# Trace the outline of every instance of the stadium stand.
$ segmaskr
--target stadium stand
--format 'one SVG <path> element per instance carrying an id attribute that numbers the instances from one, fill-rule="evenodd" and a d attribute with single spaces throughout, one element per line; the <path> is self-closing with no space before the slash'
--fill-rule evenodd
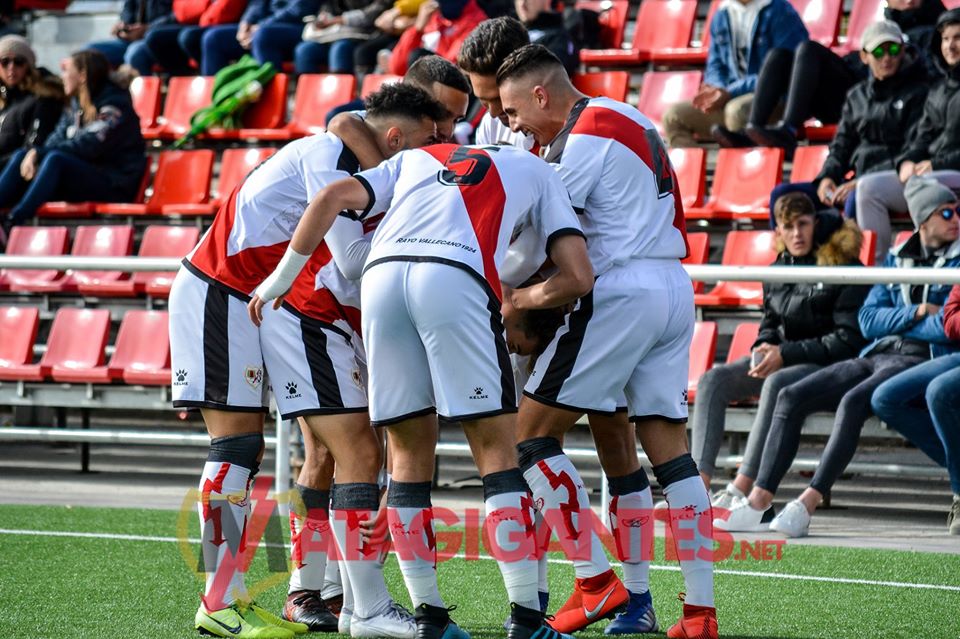
<path id="1" fill-rule="evenodd" d="M 685 52 L 692 38 L 697 9 L 697 0 L 646 0 L 640 6 L 635 24 L 633 40 L 630 49 L 615 47 L 607 49 L 581 51 L 581 61 L 588 66 L 631 66 L 649 62 L 665 63 L 670 62 L 695 63 L 697 59 L 675 59 L 671 57 L 674 52 Z"/>
<path id="2" fill-rule="evenodd" d="M 701 376 L 712 367 L 716 352 L 718 330 L 717 323 L 710 321 L 696 322 L 690 349 L 690 360 L 688 380 L 688 402 L 694 402 L 697 384 Z"/>
<path id="3" fill-rule="evenodd" d="M 789 0 L 800 16 L 808 30 L 811 39 L 827 47 L 831 47 L 836 44 L 839 33 L 843 1 L 839 0 Z"/>
<path id="4" fill-rule="evenodd" d="M 173 77 L 169 80 L 162 114 L 158 119 L 158 125 L 144 133 L 144 137 L 150 139 L 172 139 L 183 135 L 190 129 L 190 118 L 196 111 L 210 104 L 212 97 L 214 77 L 196 76 L 198 77 Z"/>
<path id="5" fill-rule="evenodd" d="M 771 190 L 782 181 L 784 152 L 781 148 L 760 148 L 746 149 L 724 148 L 719 150 L 717 157 L 717 167 L 714 175 L 710 198 L 702 207 L 692 207 L 686 211 L 687 218 L 714 220 L 740 218 L 764 220 L 769 218 L 769 198 Z"/>
<path id="6" fill-rule="evenodd" d="M 7 255 L 36 256 L 54 256 L 66 254 L 69 243 L 69 233 L 66 226 L 31 227 L 19 226 L 12 228 L 6 250 Z M 0 271 L 0 291 L 9 290 L 12 286 L 25 291 L 34 283 L 48 283 L 54 281 L 61 273 L 56 269 L 27 270 L 5 269 Z"/>
<path id="7" fill-rule="evenodd" d="M 727 233 L 723 251 L 722 264 L 732 266 L 768 266 L 776 259 L 777 255 L 774 245 L 774 233 L 770 231 L 731 231 Z M 758 282 L 721 281 L 709 292 L 695 295 L 695 303 L 699 306 L 759 306 L 762 299 L 762 285 Z"/>
<path id="8" fill-rule="evenodd" d="M 845 37 L 840 39 L 840 43 L 832 49 L 841 56 L 859 50 L 861 35 L 869 24 L 882 19 L 885 6 L 884 0 L 858 0 L 852 4 L 851 12 L 848 19 Z"/>
<path id="9" fill-rule="evenodd" d="M 402 76 L 391 74 L 369 74 L 363 77 L 360 94 L 361 99 L 378 90 L 384 83 L 397 82 L 401 80 Z"/>
<path id="10" fill-rule="evenodd" d="M 810 182 L 818 175 L 829 152 L 829 147 L 826 145 L 818 145 L 816 146 L 801 146 L 796 149 L 794 156 L 790 178 L 790 182 Z"/>
<path id="11" fill-rule="evenodd" d="M 197 149 L 188 151 L 164 151 L 159 155 L 158 168 L 153 181 L 153 194 L 143 203 L 98 204 L 95 208 L 96 213 L 103 215 L 153 215 L 178 212 L 180 205 L 193 205 L 206 203 L 208 199 L 216 152 L 210 149 Z"/>
<path id="12" fill-rule="evenodd" d="M 629 91 L 630 75 L 625 71 L 604 71 L 600 72 L 581 73 L 574 75 L 572 79 L 574 86 L 583 93 L 592 97 L 601 96 L 608 97 L 620 101 L 626 101 Z"/>
<path id="13" fill-rule="evenodd" d="M 0 366 L 0 379 L 23 381 L 39 381 L 50 380 L 67 382 L 76 381 L 89 369 L 103 364 L 110 323 L 110 311 L 101 309 L 67 308 L 58 309 L 47 339 L 46 349 L 38 363 L 31 363 L 33 353 L 23 364 Z M 29 328 L 15 328 L 13 334 L 23 345 L 24 333 L 29 332 Z M 27 316 L 24 323 L 29 325 L 29 316 Z M 36 335 L 36 325 L 31 331 Z"/>
<path id="14" fill-rule="evenodd" d="M 682 262 L 685 264 L 706 264 L 708 261 L 710 248 L 709 243 L 709 233 L 697 232 L 687 234 L 687 238 L 690 251 L 689 255 Z M 702 293 L 704 289 L 704 283 L 696 281 L 693 284 L 695 293 Z"/>
<path id="15" fill-rule="evenodd" d="M 44 204 L 37 211 L 37 218 L 58 219 L 76 219 L 93 217 L 98 203 L 94 202 L 75 202 L 53 201 Z M 143 203 L 146 191 L 150 179 L 152 167 L 152 158 L 148 156 L 141 183 L 134 203 Z"/>
<path id="16" fill-rule="evenodd" d="M 593 11 L 599 14 L 599 22 L 600 30 L 599 39 L 604 49 L 620 49 L 624 39 L 630 6 L 628 0 L 580 0 L 574 5 L 577 9 Z"/>
<path id="17" fill-rule="evenodd" d="M 129 87 L 135 110 L 140 120 L 141 130 L 144 134 L 157 126 L 157 120 L 160 114 L 162 98 L 161 91 L 162 87 L 160 78 L 156 76 L 134 78 Z"/>
<path id="18" fill-rule="evenodd" d="M 726 363 L 731 363 L 742 357 L 750 354 L 753 345 L 758 337 L 760 325 L 758 322 L 744 322 L 737 325 L 733 333 L 726 360 Z"/>
<path id="19" fill-rule="evenodd" d="M 644 74 L 637 105 L 638 109 L 654 123 L 659 131 L 663 131 L 662 122 L 663 116 L 667 109 L 674 103 L 692 99 L 702 82 L 703 72 L 698 71 L 651 71 Z"/>
<path id="20" fill-rule="evenodd" d="M 694 208 L 703 206 L 706 188 L 707 160 L 706 149 L 690 147 L 691 148 L 673 148 L 668 151 L 678 180 L 682 202 L 685 209 Z"/>
<path id="21" fill-rule="evenodd" d="M 292 114 L 289 122 L 277 129 L 260 131 L 257 137 L 262 140 L 288 140 L 323 131 L 326 114 L 335 107 L 348 102 L 354 98 L 357 84 L 354 76 L 343 74 L 309 74 L 298 77 Z"/>
<path id="22" fill-rule="evenodd" d="M 264 88 L 262 96 L 245 111 L 242 118 L 243 125 L 240 129 L 230 130 L 219 128 L 212 129 L 203 135 L 213 140 L 260 139 L 283 127 L 286 121 L 287 105 L 287 96 L 290 82 L 288 74 L 277 74 Z"/>
<path id="23" fill-rule="evenodd" d="M 6 307 L 0 307 L 0 333 L 3 337 L 0 341 L 0 379 L 18 379 L 18 372 L 24 366 L 28 365 L 32 362 L 34 345 L 39 327 L 39 309 L 31 307 Z"/>

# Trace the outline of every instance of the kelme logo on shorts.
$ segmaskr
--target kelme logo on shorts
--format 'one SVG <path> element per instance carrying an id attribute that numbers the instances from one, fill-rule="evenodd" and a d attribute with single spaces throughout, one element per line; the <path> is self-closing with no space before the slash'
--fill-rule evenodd
<path id="1" fill-rule="evenodd" d="M 186 379 L 188 374 L 185 369 L 178 369 L 175 373 L 175 379 L 173 383 L 174 386 L 183 386 L 187 385 Z"/>
<path id="2" fill-rule="evenodd" d="M 483 387 L 478 386 L 474 388 L 474 394 L 469 396 L 470 399 L 478 400 L 487 399 L 488 395 L 485 394 Z"/>
<path id="3" fill-rule="evenodd" d="M 287 392 L 287 399 L 301 398 L 301 393 L 298 393 L 298 388 L 296 383 L 291 381 L 286 384 L 285 388 Z"/>

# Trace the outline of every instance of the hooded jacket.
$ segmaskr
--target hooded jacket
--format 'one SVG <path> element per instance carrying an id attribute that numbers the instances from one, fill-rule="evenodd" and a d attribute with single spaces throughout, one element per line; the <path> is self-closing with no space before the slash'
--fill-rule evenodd
<path id="1" fill-rule="evenodd" d="M 910 285 L 904 284 L 878 284 L 873 286 L 859 313 L 859 324 L 864 336 L 872 341 L 860 354 L 865 357 L 882 343 L 889 343 L 891 338 L 928 343 L 930 358 L 959 351 L 960 344 L 952 343 L 945 333 L 943 308 L 935 315 L 925 317 L 919 320 L 915 319 L 918 304 L 925 303 L 944 306 L 952 287 L 947 284 Z M 921 246 L 919 232 L 915 232 L 907 241 L 891 250 L 884 262 L 883 267 L 909 268 L 919 266 L 938 268 L 960 268 L 960 239 L 936 254 L 925 257 Z"/>
<path id="2" fill-rule="evenodd" d="M 960 24 L 960 7 L 943 13 L 937 22 L 937 30 L 932 35 L 929 54 L 944 78 L 931 89 L 924 106 L 923 113 L 915 134 L 905 150 L 896 160 L 897 169 L 903 161 L 918 162 L 931 159 L 934 169 L 941 170 L 947 169 L 960 170 L 960 64 L 950 68 L 941 54 L 941 38 L 940 29 L 947 24 Z"/>
<path id="3" fill-rule="evenodd" d="M 132 201 L 136 194 L 146 165 L 145 146 L 140 128 L 139 119 L 133 107 L 129 91 L 109 81 L 92 99 L 97 111 L 97 119 L 87 124 L 82 124 L 82 111 L 75 97 L 43 146 L 37 148 L 39 161 L 45 154 L 56 150 L 68 153 L 97 166 L 101 171 L 109 176 L 118 201 Z"/>
<path id="4" fill-rule="evenodd" d="M 884 18 L 896 22 L 907 37 L 909 42 L 918 48 L 924 54 L 925 59 L 928 51 L 937 20 L 946 9 L 941 0 L 923 0 L 917 9 L 896 10 L 888 7 L 884 9 Z M 929 73 L 937 73 L 931 62 L 927 66 Z"/>
<path id="5" fill-rule="evenodd" d="M 785 367 L 807 362 L 824 365 L 854 357 L 866 342 L 861 333 L 857 320 L 857 314 L 869 290 L 869 286 L 862 286 L 816 283 L 764 283 L 763 288 L 763 315 L 755 347 L 763 343 L 779 345 Z M 831 213 L 818 213 L 813 250 L 806 256 L 794 257 L 786 250 L 782 250 L 773 264 L 787 266 L 838 266 L 861 265 L 858 257 L 862 236 L 853 221 L 842 221 L 838 215 Z"/>
<path id="6" fill-rule="evenodd" d="M 40 79 L 29 92 L 16 87 L 0 88 L 5 93 L 6 105 L 0 113 L 0 161 L 5 162 L 11 154 L 24 146 L 42 145 L 55 127 L 63 112 L 65 101 L 62 83 L 59 78 L 44 69 L 40 69 Z"/>
<path id="7" fill-rule="evenodd" d="M 831 143 L 829 154 L 814 183 L 818 185 L 822 178 L 829 177 L 837 184 L 842 183 L 847 172 L 852 169 L 858 177 L 873 172 L 894 169 L 894 158 L 903 152 L 915 133 L 922 115 L 929 87 L 929 80 L 921 57 L 915 48 L 908 46 L 900 67 L 895 75 L 885 80 L 878 80 L 872 75 L 852 87 L 847 94 L 835 137 Z"/>

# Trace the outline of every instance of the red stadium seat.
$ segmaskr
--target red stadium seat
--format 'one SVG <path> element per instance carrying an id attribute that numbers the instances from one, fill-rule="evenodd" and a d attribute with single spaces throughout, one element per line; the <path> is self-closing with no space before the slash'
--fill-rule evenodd
<path id="1" fill-rule="evenodd" d="M 364 98 L 380 89 L 383 84 L 398 82 L 402 80 L 402 76 L 391 74 L 369 74 L 364 77 L 361 88 L 361 97 Z"/>
<path id="2" fill-rule="evenodd" d="M 709 6 L 699 42 L 691 41 L 690 45 L 672 49 L 665 49 L 652 52 L 651 60 L 654 64 L 673 65 L 692 65 L 699 66 L 705 64 L 708 52 L 710 36 L 709 27 L 713 16 L 723 0 L 712 0 Z"/>
<path id="3" fill-rule="evenodd" d="M 622 102 L 626 101 L 629 90 L 630 75 L 625 71 L 607 71 L 603 72 L 580 73 L 573 76 L 572 81 L 575 87 L 580 91 L 592 97 L 601 96 L 608 97 Z"/>
<path id="4" fill-rule="evenodd" d="M 321 132 L 325 129 L 325 117 L 332 108 L 353 100 L 356 92 L 356 78 L 351 74 L 305 74 L 298 77 L 292 116 L 290 122 L 281 129 L 261 132 L 258 137 L 263 140 L 286 140 Z"/>
<path id="5" fill-rule="evenodd" d="M 190 77 L 184 76 L 178 76 L 170 79 L 162 116 L 158 120 L 158 127 L 155 131 L 151 131 L 148 137 L 177 138 L 188 132 L 190 128 L 190 118 L 198 110 L 211 104 L 212 98 L 214 78 L 201 76 Z"/>
<path id="6" fill-rule="evenodd" d="M 587 49 L 580 52 L 581 61 L 586 65 L 634 65 L 657 60 L 657 56 L 662 52 L 668 56 L 671 51 L 688 50 L 693 33 L 697 7 L 697 0 L 645 0 L 639 7 L 631 49 L 614 48 L 594 50 Z"/>
<path id="7" fill-rule="evenodd" d="M 760 324 L 756 322 L 745 322 L 737 325 L 734 331 L 728 352 L 726 363 L 731 363 L 745 356 L 750 355 L 752 346 L 756 341 L 759 332 Z"/>
<path id="8" fill-rule="evenodd" d="M 266 139 L 276 131 L 284 129 L 287 110 L 287 96 L 289 84 L 289 76 L 280 72 L 265 86 L 262 95 L 258 101 L 249 106 L 243 115 L 241 128 L 233 130 L 219 128 L 208 131 L 203 137 L 215 140 L 234 139 Z"/>
<path id="9" fill-rule="evenodd" d="M 186 151 L 165 151 L 160 154 L 157 172 L 154 178 L 153 193 L 146 203 L 99 204 L 96 208 L 97 214 L 116 215 L 154 215 L 165 213 L 176 212 L 179 205 L 195 205 L 207 203 L 215 158 L 214 150 L 207 149 L 199 149 Z"/>
<path id="10" fill-rule="evenodd" d="M 840 19 L 842 12 L 843 0 L 789 0 L 801 17 L 808 30 L 810 39 L 828 47 L 834 46 L 839 33 Z"/>
<path id="11" fill-rule="evenodd" d="M 709 256 L 709 234 L 704 232 L 687 233 L 688 244 L 690 249 L 690 254 L 682 260 L 682 263 L 699 265 L 706 264 Z M 699 293 L 703 292 L 704 286 L 703 282 L 693 281 L 694 292 Z"/>
<path id="12" fill-rule="evenodd" d="M 57 201 L 48 202 L 39 208 L 37 213 L 38 217 L 46 219 L 71 219 L 92 217 L 99 203 L 93 202 L 72 202 Z M 152 159 L 148 156 L 144 171 L 135 201 L 141 204 L 144 200 L 146 189 L 149 183 L 152 167 Z"/>
<path id="13" fill-rule="evenodd" d="M 727 235 L 721 264 L 731 266 L 770 266 L 777 257 L 773 231 L 730 231 Z M 702 306 L 759 306 L 762 301 L 762 287 L 760 282 L 720 281 L 710 292 L 695 295 L 696 304 Z"/>
<path id="14" fill-rule="evenodd" d="M 662 118 L 669 107 L 678 102 L 691 100 L 697 92 L 702 82 L 703 75 L 701 71 L 672 71 L 666 72 L 650 71 L 644 74 L 638 101 L 638 109 L 657 126 L 658 130 L 662 131 Z"/>
<path id="15" fill-rule="evenodd" d="M 8 377 L 6 373 L 12 369 L 19 369 L 32 363 L 33 357 L 33 349 L 39 325 L 39 309 L 30 307 L 0 307 L 0 379 L 18 379 L 15 373 Z"/>
<path id="16" fill-rule="evenodd" d="M 161 85 L 160 78 L 155 76 L 135 77 L 129 87 L 135 110 L 139 118 L 142 132 L 152 131 L 156 127 L 161 105 Z"/>
<path id="17" fill-rule="evenodd" d="M 950 9 L 960 8 L 960 0 L 944 0 L 943 3 L 945 7 L 949 10 Z"/>
<path id="18" fill-rule="evenodd" d="M 824 124 L 815 119 L 810 119 L 805 122 L 803 126 L 803 135 L 809 142 L 828 142 L 832 141 L 836 134 L 837 128 L 837 124 Z"/>
<path id="19" fill-rule="evenodd" d="M 579 0 L 575 5 L 577 9 L 583 9 L 593 11 L 599 14 L 600 42 L 604 49 L 620 49 L 622 45 L 629 12 L 629 2 L 625 0 Z"/>
<path id="20" fill-rule="evenodd" d="M 848 53 L 858 51 L 861 44 L 861 36 L 869 25 L 884 18 L 883 12 L 886 4 L 884 0 L 858 0 L 853 2 L 847 25 L 845 37 L 840 39 L 842 44 L 834 48 L 835 52 L 842 56 Z"/>
<path id="21" fill-rule="evenodd" d="M 693 207 L 685 211 L 687 219 L 720 219 L 741 218 L 766 220 L 769 216 L 769 195 L 773 188 L 781 182 L 784 150 L 780 148 L 757 148 L 747 149 L 723 148 L 719 150 L 710 198 L 703 207 Z"/>
<path id="22" fill-rule="evenodd" d="M 218 185 L 216 189 L 216 194 L 212 196 L 209 202 L 198 204 L 179 204 L 173 207 L 165 208 L 164 213 L 182 215 L 213 215 L 218 211 L 223 201 L 246 176 L 257 166 L 276 152 L 277 148 L 236 148 L 225 150 L 221 157 Z"/>
<path id="23" fill-rule="evenodd" d="M 908 240 L 914 233 L 913 231 L 905 230 L 897 233 L 892 244 L 893 248 L 902 244 Z"/>
<path id="24" fill-rule="evenodd" d="M 669 150 L 669 156 L 678 179 L 682 203 L 685 208 L 702 206 L 704 201 L 706 185 L 706 162 L 707 156 L 705 148 L 693 147 L 691 148 L 673 148 Z"/>
<path id="25" fill-rule="evenodd" d="M 711 321 L 695 322 L 694 332 L 690 348 L 689 370 L 688 379 L 688 402 L 694 402 L 699 378 L 713 366 L 716 349 L 718 329 L 717 324 Z"/>
<path id="26" fill-rule="evenodd" d="M 120 380 L 130 384 L 137 384 L 157 386 L 169 385 L 171 380 L 170 366 L 170 352 L 168 330 L 168 314 L 162 311 L 130 310 L 125 313 L 117 334 L 114 352 L 108 364 L 94 367 L 84 371 L 76 371 L 69 374 L 69 378 L 62 381 L 97 383 L 109 383 Z"/>
<path id="27" fill-rule="evenodd" d="M 67 227 L 54 226 L 38 227 L 16 226 L 11 229 L 8 243 L 6 249 L 6 255 L 35 256 L 41 257 L 63 255 L 67 252 L 69 237 Z M 56 279 L 60 272 L 56 269 L 28 270 L 5 269 L 0 271 L 0 290 L 7 290 L 12 284 L 29 286 L 33 282 L 50 282 Z"/>
<path id="28" fill-rule="evenodd" d="M 0 379 L 12 380 L 39 381 L 52 377 L 56 381 L 83 381 L 82 376 L 92 368 L 103 365 L 105 348 L 110 326 L 110 311 L 103 309 L 86 309 L 65 307 L 58 310 L 52 324 L 44 353 L 39 363 L 0 367 Z"/>
<path id="29" fill-rule="evenodd" d="M 870 230 L 863 230 L 862 233 L 863 237 L 861 249 L 859 256 L 860 261 L 865 266 L 875 266 L 875 255 L 877 238 L 876 233 Z"/>
<path id="30" fill-rule="evenodd" d="M 176 272 L 137 272 L 129 279 L 92 282 L 78 286 L 79 292 L 84 295 L 119 297 L 130 297 L 145 293 L 158 297 L 167 297 Z M 182 258 L 193 249 L 199 239 L 199 228 L 192 226 L 162 226 L 152 225 L 145 229 L 137 256 L 144 257 L 165 257 Z"/>
<path id="31" fill-rule="evenodd" d="M 790 182 L 810 182 L 818 175 L 829 152 L 829 147 L 825 145 L 819 145 L 815 146 L 800 146 L 796 149 L 793 160 L 792 169 L 790 176 Z"/>
<path id="32" fill-rule="evenodd" d="M 133 226 L 81 226 L 77 228 L 71 254 L 73 256 L 102 257 L 115 257 L 130 256 L 133 244 Z M 68 270 L 62 277 L 49 281 L 22 283 L 11 283 L 10 287 L 12 291 L 51 293 L 58 292 L 73 292 L 78 290 L 78 286 L 97 282 L 114 281 L 124 278 L 122 271 L 90 271 Z"/>

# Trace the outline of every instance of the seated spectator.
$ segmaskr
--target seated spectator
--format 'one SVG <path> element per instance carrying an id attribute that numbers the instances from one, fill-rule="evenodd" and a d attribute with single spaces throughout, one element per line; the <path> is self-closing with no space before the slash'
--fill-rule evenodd
<path id="1" fill-rule="evenodd" d="M 0 209 L 10 209 L 2 223 L 8 228 L 32 218 L 41 205 L 52 200 L 114 202 L 130 201 L 136 196 L 146 164 L 145 150 L 138 117 L 133 107 L 129 91 L 111 81 L 109 60 L 96 50 L 85 50 L 74 54 L 62 62 L 63 89 L 72 102 L 43 146 L 15 152 L 0 175 Z"/>
<path id="2" fill-rule="evenodd" d="M 409 66 L 419 57 L 434 53 L 454 63 L 463 41 L 475 27 L 487 17 L 474 0 L 429 0 L 420 6 L 415 23 L 403 33 L 390 55 L 388 72 L 397 75 L 403 75 Z"/>
<path id="3" fill-rule="evenodd" d="M 131 66 L 141 75 L 151 75 L 155 59 L 146 45 L 145 37 L 148 32 L 161 26 L 174 23 L 175 19 L 172 9 L 172 0 L 124 0 L 119 20 L 110 31 L 115 39 L 90 43 L 89 48 L 97 50 L 105 55 L 113 67 L 117 67 L 125 63 Z"/>
<path id="4" fill-rule="evenodd" d="M 691 102 L 681 102 L 669 108 L 663 118 L 666 139 L 669 145 L 676 147 L 694 146 L 697 138 L 704 140 L 713 138 L 712 128 L 721 135 L 728 131 L 739 132 L 746 126 L 758 74 L 762 63 L 771 50 L 782 49 L 792 53 L 800 44 L 808 39 L 808 33 L 800 17 L 787 0 L 728 0 L 716 11 L 709 27 L 710 41 L 703 85 Z"/>
<path id="5" fill-rule="evenodd" d="M 797 134 L 807 119 L 814 117 L 824 124 L 836 124 L 840 119 L 847 91 L 857 82 L 867 77 L 867 69 L 857 51 L 841 57 L 816 41 L 806 41 L 799 46 L 794 56 L 782 50 L 774 50 L 765 60 L 758 77 L 756 92 L 745 133 L 750 143 L 765 146 L 785 148 L 790 157 L 797 143 Z M 888 0 L 884 14 L 886 19 L 898 24 L 909 42 L 929 61 L 926 54 L 936 20 L 945 9 L 940 0 Z M 784 105 L 784 117 L 774 126 L 767 126 L 780 104 Z"/>
<path id="6" fill-rule="evenodd" d="M 735 498 L 727 520 L 716 519 L 714 526 L 730 531 L 774 530 L 792 537 L 806 536 L 813 512 L 852 459 L 865 421 L 871 414 L 870 399 L 878 386 L 899 373 L 939 355 L 958 351 L 947 341 L 939 311 L 951 288 L 943 285 L 920 285 L 910 286 L 878 284 L 873 287 L 859 313 L 858 321 L 864 337 L 872 341 L 857 358 L 838 362 L 813 373 L 781 390 L 775 408 L 753 487 L 748 498 Z M 960 266 L 960 228 L 954 215 L 949 219 L 935 213 L 944 202 L 956 200 L 951 192 L 934 180 L 916 178 L 906 187 L 909 210 L 917 230 L 907 242 L 890 253 L 884 263 L 885 267 L 910 267 L 955 268 Z M 797 500 L 791 501 L 774 519 L 772 504 L 776 491 L 798 452 L 802 427 L 806 418 L 817 411 L 836 411 L 835 423 L 813 479 Z"/>
<path id="7" fill-rule="evenodd" d="M 321 10 L 312 24 L 312 37 L 307 39 L 307 31 L 304 32 L 304 41 L 297 45 L 294 54 L 294 66 L 298 74 L 319 72 L 325 70 L 331 73 L 352 73 L 354 68 L 353 52 L 356 45 L 364 41 L 372 35 L 375 19 L 391 5 L 388 0 L 370 3 L 365 0 L 334 0 L 323 3 Z"/>
<path id="8" fill-rule="evenodd" d="M 24 146 L 42 145 L 59 120 L 64 108 L 65 98 L 61 81 L 46 70 L 36 68 L 36 56 L 28 41 L 21 36 L 9 35 L 0 38 L 0 169 L 13 153 Z"/>
<path id="9" fill-rule="evenodd" d="M 318 14 L 321 0 L 250 0 L 238 24 L 225 24 L 188 30 L 181 35 L 179 42 L 189 57 L 199 63 L 201 75 L 211 76 L 249 51 L 259 63 L 270 62 L 279 72 L 285 61 L 292 60 L 295 47 L 300 43 L 304 26 L 303 19 Z"/>
<path id="10" fill-rule="evenodd" d="M 947 521 L 948 532 L 952 535 L 960 535 L 960 352 L 942 356 L 903 372 L 879 386 L 872 396 L 871 405 L 876 415 L 903 435 L 936 462 L 948 470 L 953 498 Z M 945 336 L 960 346 L 960 285 L 954 286 L 942 310 Z M 951 209 L 956 220 L 960 203 L 955 200 L 940 207 L 933 215 L 942 215 Z"/>
<path id="11" fill-rule="evenodd" d="M 190 62 L 191 57 L 185 52 L 192 47 L 199 49 L 201 36 L 207 27 L 223 24 L 235 23 L 239 20 L 247 6 L 247 0 L 173 0 L 174 21 L 148 29 L 144 38 L 144 43 L 155 64 L 171 75 L 188 75 L 196 73 Z"/>
<path id="12" fill-rule="evenodd" d="M 527 30 L 530 42 L 541 44 L 550 50 L 563 64 L 569 75 L 573 75 L 579 66 L 579 51 L 566 27 L 564 15 L 556 10 L 556 0 L 515 0 L 515 9 L 519 19 Z"/>
<path id="13" fill-rule="evenodd" d="M 754 364 L 750 355 L 725 365 L 716 366 L 703 375 L 698 384 L 691 428 L 692 455 L 708 488 L 724 433 L 726 410 L 731 402 L 748 400 L 759 395 L 759 403 L 739 474 L 735 481 L 714 496 L 713 506 L 730 509 L 733 497 L 745 497 L 752 487 L 778 395 L 781 389 L 832 363 L 856 357 L 865 344 L 857 320 L 857 315 L 870 287 L 836 284 L 764 283 L 763 310 L 759 334 L 751 350 L 759 362 Z M 833 213 L 816 213 L 812 200 L 802 193 L 788 193 L 775 203 L 778 256 L 774 264 L 788 266 L 838 266 L 861 265 L 858 258 L 862 236 L 854 223 Z"/>
<path id="14" fill-rule="evenodd" d="M 903 185 L 912 175 L 930 175 L 954 190 L 960 189 L 960 7 L 941 14 L 931 41 L 930 54 L 944 77 L 929 92 L 915 134 L 895 158 L 895 169 L 873 173 L 861 179 L 858 185 L 856 198 L 857 218 L 861 228 L 877 231 L 878 255 L 882 246 L 889 246 L 891 234 L 890 223 L 890 211 L 901 212 L 908 209 Z"/>
<path id="15" fill-rule="evenodd" d="M 823 167 L 813 182 L 782 185 L 773 190 L 772 199 L 789 190 L 801 189 L 823 205 L 845 209 L 847 217 L 856 217 L 854 191 L 859 179 L 868 174 L 892 168 L 895 155 L 905 148 L 920 119 L 928 88 L 928 81 L 923 64 L 916 51 L 905 43 L 901 29 L 891 21 L 881 21 L 870 25 L 863 35 L 864 50 L 859 53 L 870 74 L 847 93 L 840 122 Z M 878 237 L 877 262 L 881 262 L 889 247 L 889 230 L 885 238 Z M 876 232 L 875 226 L 860 226 Z M 852 171 L 853 179 L 846 178 Z"/>
<path id="16" fill-rule="evenodd" d="M 356 44 L 354 48 L 354 72 L 358 74 L 365 74 L 371 72 L 377 67 L 378 57 L 382 51 L 386 53 L 387 63 L 389 59 L 389 51 L 395 46 L 403 32 L 413 25 L 418 14 L 419 8 L 427 0 L 398 0 L 392 6 L 381 13 L 375 18 L 374 23 L 375 30 L 370 39 Z"/>

